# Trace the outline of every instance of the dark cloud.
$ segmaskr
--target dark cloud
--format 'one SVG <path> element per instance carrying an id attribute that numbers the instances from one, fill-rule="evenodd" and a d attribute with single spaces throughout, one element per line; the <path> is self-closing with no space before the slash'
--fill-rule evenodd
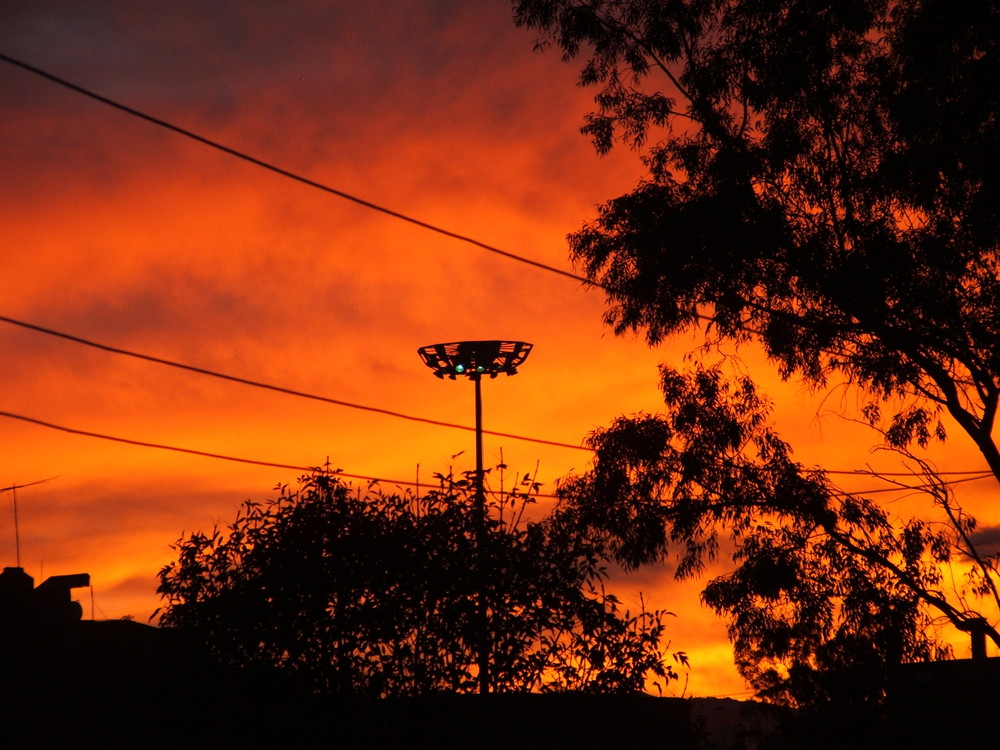
<path id="1" fill-rule="evenodd" d="M 1000 553 L 1000 525 L 978 527 L 971 536 L 972 543 L 979 549 L 981 553 L 992 554 Z"/>

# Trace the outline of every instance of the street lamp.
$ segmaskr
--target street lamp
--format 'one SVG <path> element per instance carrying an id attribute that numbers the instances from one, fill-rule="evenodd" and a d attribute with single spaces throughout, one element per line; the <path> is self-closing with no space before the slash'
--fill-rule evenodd
<path id="1" fill-rule="evenodd" d="M 475 383 L 476 459 L 476 493 L 475 497 L 476 527 L 476 573 L 479 585 L 478 600 L 478 613 L 481 631 L 478 658 L 480 693 L 489 693 L 490 638 L 485 587 L 483 582 L 484 568 L 483 551 L 485 546 L 487 525 L 483 464 L 481 379 L 485 375 L 494 380 L 499 374 L 514 375 L 532 350 L 532 344 L 518 341 L 493 341 L 467 341 L 428 345 L 418 349 L 419 356 L 438 378 L 455 380 L 459 376 L 467 377 Z"/>

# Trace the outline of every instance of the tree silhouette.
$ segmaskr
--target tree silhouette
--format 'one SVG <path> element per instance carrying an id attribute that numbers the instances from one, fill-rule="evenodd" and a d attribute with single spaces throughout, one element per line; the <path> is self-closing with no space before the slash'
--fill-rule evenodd
<path id="1" fill-rule="evenodd" d="M 623 612 L 616 598 L 603 590 L 605 576 L 596 547 L 557 519 L 521 524 L 526 488 L 492 501 L 482 575 L 476 573 L 474 490 L 466 479 L 453 482 L 441 476 L 442 486 L 419 496 L 383 493 L 376 485 L 363 494 L 326 472 L 302 478 L 296 490 L 281 486 L 277 498 L 263 503 L 247 501 L 226 532 L 194 533 L 176 543 L 177 560 L 160 571 L 158 591 L 165 601 L 160 624 L 197 633 L 223 662 L 236 666 L 277 668 L 320 693 L 377 697 L 476 691 L 481 625 L 476 604 L 482 586 L 486 594 L 492 689 L 497 692 L 579 690 L 594 692 L 643 691 L 647 678 L 665 683 L 677 676 L 664 660 L 663 611 Z"/>
<path id="2" fill-rule="evenodd" d="M 957 541 L 949 531 L 913 518 L 898 528 L 886 510 L 870 500 L 838 491 L 820 471 L 808 471 L 791 459 L 790 448 L 768 427 L 768 404 L 747 378 L 726 380 L 718 368 L 682 374 L 663 367 L 666 414 L 622 418 L 589 439 L 597 454 L 592 470 L 561 485 L 559 512 L 563 522 L 588 531 L 592 542 L 626 566 L 635 567 L 667 556 L 673 548 L 678 549 L 676 575 L 680 578 L 696 577 L 724 549 L 733 550 L 736 569 L 709 582 L 701 595 L 707 604 L 727 618 L 739 670 L 764 698 L 800 706 L 834 707 L 852 715 L 879 703 L 893 664 L 942 656 L 948 649 L 930 633 L 928 607 L 960 614 L 941 592 L 943 564 L 955 553 Z"/>
<path id="3" fill-rule="evenodd" d="M 703 324 L 707 343 L 758 341 L 784 377 L 798 376 L 817 388 L 840 382 L 855 386 L 871 402 L 857 414 L 913 462 L 940 513 L 941 528 L 914 519 L 893 527 L 885 510 L 866 500 L 837 494 L 822 476 L 791 472 L 808 492 L 797 494 L 753 472 L 790 472 L 786 449 L 759 427 L 759 411 L 732 436 L 716 433 L 712 450 L 697 441 L 703 422 L 683 423 L 689 411 L 720 420 L 753 392 L 745 381 L 727 392 L 717 377 L 664 375 L 669 417 L 620 423 L 594 439 L 604 457 L 579 491 L 588 501 L 625 504 L 601 520 L 626 559 L 643 560 L 672 541 L 685 545 L 682 572 L 695 571 L 702 555 L 715 551 L 711 529 L 723 524 L 737 536 L 742 567 L 728 579 L 711 584 L 704 596 L 729 616 L 740 665 L 762 688 L 776 654 L 792 655 L 798 673 L 872 649 L 880 660 L 916 658 L 933 650 L 919 632 L 929 607 L 960 628 L 981 627 L 999 645 L 1000 635 L 969 608 L 965 594 L 998 604 L 995 558 L 976 544 L 974 519 L 962 510 L 944 482 L 908 452 L 944 435 L 941 418 L 946 412 L 975 445 L 991 472 L 1000 479 L 1000 452 L 992 434 L 1000 398 L 1000 275 L 1000 192 L 994 154 L 1000 151 L 998 22 L 1000 10 L 995 0 L 957 5 L 939 0 L 813 0 L 656 2 L 641 0 L 517 0 L 515 22 L 538 30 L 540 46 L 557 46 L 567 59 L 583 57 L 580 83 L 599 90 L 584 130 L 603 154 L 619 140 L 643 150 L 649 173 L 632 192 L 604 204 L 597 219 L 569 237 L 572 253 L 607 293 L 609 322 L 617 332 L 642 331 L 650 343 Z M 937 587 L 938 565 L 956 557 L 969 564 L 970 586 L 946 596 Z M 687 496 L 689 475 L 708 482 L 698 503 Z M 721 460 L 740 463 L 740 472 L 704 475 Z M 611 487 L 602 472 L 637 484 Z M 884 642 L 899 620 L 901 643 Z"/>

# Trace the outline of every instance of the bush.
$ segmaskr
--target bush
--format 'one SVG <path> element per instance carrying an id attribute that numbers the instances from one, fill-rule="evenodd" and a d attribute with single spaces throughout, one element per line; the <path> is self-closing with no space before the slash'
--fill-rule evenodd
<path id="1" fill-rule="evenodd" d="M 664 682 L 677 677 L 665 661 L 663 611 L 622 612 L 616 598 L 604 591 L 605 572 L 596 549 L 555 514 L 535 524 L 520 521 L 528 496 L 518 491 L 501 498 L 490 497 L 481 553 L 477 549 L 475 493 L 469 481 L 441 477 L 441 487 L 421 495 L 383 493 L 376 484 L 364 492 L 347 486 L 334 473 L 318 472 L 300 479 L 298 489 L 280 486 L 277 499 L 245 503 L 226 532 L 196 533 L 177 541 L 177 560 L 160 570 L 158 591 L 165 601 L 160 625 L 194 631 L 224 663 L 246 667 L 275 667 L 322 693 L 382 697 L 479 690 L 477 658 L 484 647 L 489 656 L 489 689 L 496 692 L 580 690 L 591 692 L 643 691 L 647 678 Z"/>

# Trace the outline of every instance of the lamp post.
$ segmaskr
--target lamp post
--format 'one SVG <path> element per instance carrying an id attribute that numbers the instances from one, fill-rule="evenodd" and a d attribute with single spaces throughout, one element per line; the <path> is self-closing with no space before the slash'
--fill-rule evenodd
<path id="1" fill-rule="evenodd" d="M 476 555 L 476 574 L 478 581 L 478 600 L 477 605 L 480 629 L 480 642 L 477 655 L 480 693 L 488 693 L 490 688 L 490 645 L 486 587 L 484 583 L 484 552 L 487 528 L 487 516 L 484 485 L 482 434 L 482 409 L 481 382 L 484 375 L 494 380 L 499 374 L 514 375 L 532 350 L 532 344 L 518 341 L 467 341 L 428 345 L 418 349 L 419 356 L 438 378 L 455 380 L 459 376 L 468 377 L 475 384 L 476 470 L 475 501 L 476 525 L 475 537 Z"/>

